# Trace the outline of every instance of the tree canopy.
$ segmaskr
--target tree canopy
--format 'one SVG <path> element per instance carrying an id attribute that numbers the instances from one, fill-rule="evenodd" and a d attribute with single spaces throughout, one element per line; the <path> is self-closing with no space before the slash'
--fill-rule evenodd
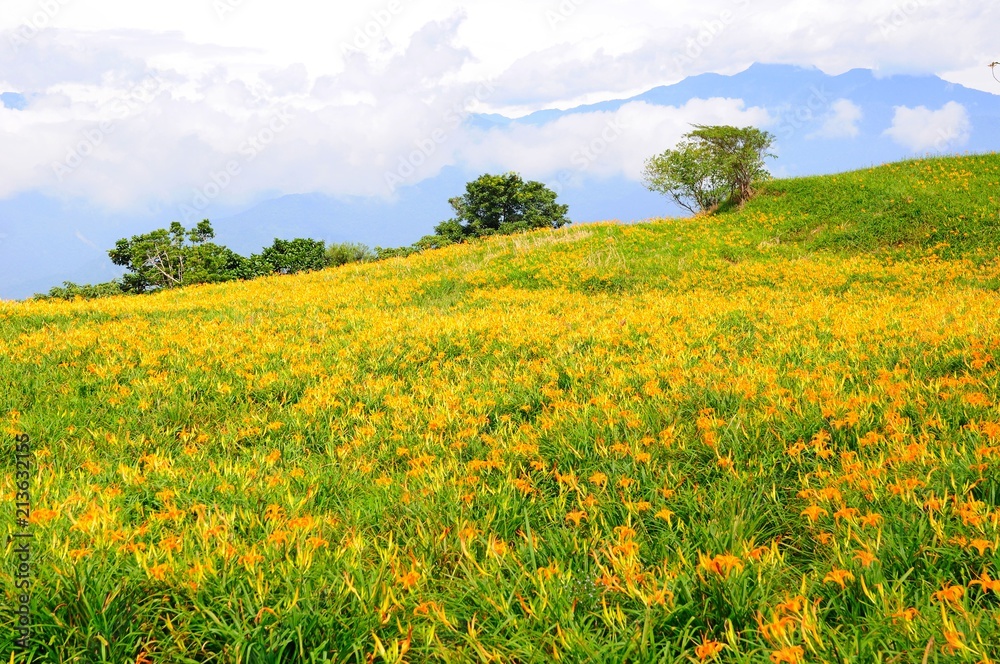
<path id="1" fill-rule="evenodd" d="M 168 229 L 160 229 L 117 241 L 115 248 L 107 252 L 113 263 L 126 268 L 129 272 L 122 278 L 122 290 L 137 293 L 192 284 L 227 280 L 235 278 L 241 262 L 241 257 L 225 247 L 209 242 L 215 235 L 210 223 L 207 218 L 188 231 L 178 222 L 172 222 Z"/>
<path id="2" fill-rule="evenodd" d="M 752 197 L 756 184 L 770 177 L 764 163 L 766 158 L 776 156 L 769 153 L 775 137 L 767 132 L 751 127 L 715 126 L 695 125 L 695 129 L 685 135 L 675 147 L 647 160 L 643 176 L 648 189 L 670 196 L 680 206 L 692 212 L 709 211 L 725 203 L 739 204 Z"/>
<path id="3" fill-rule="evenodd" d="M 558 228 L 570 222 L 567 216 L 568 206 L 556 202 L 557 194 L 538 181 L 525 181 L 518 173 L 510 172 L 502 175 L 485 174 L 467 184 L 465 194 L 448 200 L 456 216 L 437 225 L 434 235 L 423 238 L 418 244 L 426 248 L 461 241 L 470 238 L 498 234 L 507 234 L 541 228 Z"/>
<path id="4" fill-rule="evenodd" d="M 361 244 L 326 246 L 323 241 L 305 238 L 286 240 L 276 238 L 271 246 L 265 248 L 258 254 L 244 257 L 223 246 L 209 242 L 216 234 L 207 218 L 188 231 L 178 222 L 172 222 L 169 227 L 119 240 L 108 253 L 113 263 L 126 268 L 127 272 L 121 280 L 93 286 L 81 286 L 67 282 L 62 288 L 53 288 L 46 297 L 69 299 L 73 297 L 100 297 L 121 292 L 141 293 L 193 284 L 256 278 L 273 274 L 289 274 L 328 267 L 366 259 L 372 255 L 371 250 Z"/>
<path id="5" fill-rule="evenodd" d="M 283 274 L 291 274 L 299 272 L 323 269 L 328 266 L 325 243 L 323 241 L 304 238 L 299 238 L 292 240 L 284 240 L 276 238 L 271 246 L 262 251 L 260 257 L 272 267 L 272 272 Z"/>

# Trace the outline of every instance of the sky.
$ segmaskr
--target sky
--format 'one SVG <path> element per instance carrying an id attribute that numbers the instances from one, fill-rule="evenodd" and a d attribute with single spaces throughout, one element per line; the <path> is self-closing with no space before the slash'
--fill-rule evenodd
<path id="1" fill-rule="evenodd" d="M 637 180 L 652 145 L 667 147 L 693 122 L 766 125 L 769 112 L 734 99 L 693 100 L 682 108 L 633 103 L 613 114 L 597 112 L 564 117 L 542 127 L 469 122 L 470 114 L 491 113 L 517 118 L 535 111 L 627 97 L 704 72 L 736 74 L 756 62 L 792 64 L 838 74 L 857 67 L 883 74 L 930 74 L 987 92 L 1000 92 L 986 65 L 1000 58 L 1000 4 L 983 0 L 873 0 L 818 3 L 813 0 L 678 0 L 670 2 L 559 0 L 454 3 L 441 0 L 384 0 L 323 5 L 303 0 L 174 0 L 168 4 L 115 0 L 0 0 L 0 164 L 0 200 L 29 193 L 81 202 L 116 214 L 163 209 L 164 217 L 195 218 L 212 205 L 239 206 L 283 194 L 317 192 L 330 195 L 391 197 L 451 166 L 519 171 L 538 180 L 572 167 L 581 146 L 600 136 L 618 138 L 616 149 L 589 164 L 594 173 Z M 903 109 L 889 135 L 918 149 L 929 118 L 962 132 L 961 108 Z M 849 136 L 859 110 L 841 103 L 824 131 Z M 5 229 L 18 221 L 0 218 L 0 239 Z"/>

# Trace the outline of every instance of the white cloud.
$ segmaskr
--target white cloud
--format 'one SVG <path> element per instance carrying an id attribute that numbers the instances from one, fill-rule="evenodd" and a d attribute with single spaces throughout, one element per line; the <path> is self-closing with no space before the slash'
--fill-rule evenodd
<path id="1" fill-rule="evenodd" d="M 644 102 L 631 102 L 614 111 L 575 113 L 541 125 L 521 124 L 472 133 L 468 146 L 460 151 L 462 160 L 478 169 L 511 168 L 536 179 L 551 180 L 554 176 L 573 181 L 583 174 L 599 177 L 623 176 L 638 181 L 646 159 L 675 145 L 683 134 L 691 130 L 693 124 L 721 124 L 766 126 L 774 121 L 765 109 L 758 107 L 747 108 L 741 99 L 691 99 L 681 107 L 651 105 Z"/>
<path id="2" fill-rule="evenodd" d="M 896 107 L 891 127 L 883 132 L 898 144 L 914 152 L 935 151 L 939 152 L 965 144 L 970 136 L 971 124 L 967 109 L 961 104 L 951 101 L 935 112 L 923 106 L 912 108 L 901 106 Z"/>
<path id="3" fill-rule="evenodd" d="M 847 99 L 838 99 L 831 106 L 831 111 L 823 120 L 823 124 L 818 131 L 809 135 L 809 138 L 818 137 L 831 139 L 856 137 L 860 131 L 857 125 L 864 116 L 861 107 Z"/>
<path id="4" fill-rule="evenodd" d="M 164 5 L 118 0 L 6 0 L 0 18 L 0 90 L 24 93 L 31 103 L 24 111 L 0 108 L 0 153 L 12 157 L 0 162 L 0 198 L 33 189 L 119 208 L 149 203 L 172 205 L 219 186 L 217 202 L 242 203 L 266 194 L 316 191 L 334 194 L 384 195 L 385 176 L 433 141 L 406 183 L 432 176 L 448 164 L 491 164 L 546 175 L 563 171 L 636 176 L 647 153 L 671 146 L 691 122 L 761 123 L 767 114 L 761 109 L 743 109 L 737 100 L 696 100 L 676 109 L 631 104 L 613 114 L 582 113 L 541 128 L 522 124 L 491 130 L 470 130 L 454 120 L 467 108 L 518 113 L 620 97 L 707 71 L 734 73 L 755 62 L 814 65 L 835 73 L 858 67 L 929 72 L 944 68 L 958 71 L 986 59 L 995 39 L 989 27 L 1000 22 L 1000 2 L 921 0 L 898 29 L 885 33 L 878 22 L 893 11 L 899 0 L 856 0 L 819 4 L 809 0 L 708 0 L 653 3 L 642 0 L 602 3 L 579 0 L 511 0 L 505 3 L 457 3 L 452 0 L 374 0 L 318 4 L 310 0 L 287 0 L 279 5 L 258 0 L 178 0 Z M 856 133 L 856 107 L 842 99 L 819 133 L 847 137 Z M 621 132 L 596 159 L 584 149 L 604 139 L 610 121 L 637 127 Z M 292 120 L 277 133 L 268 127 L 276 113 L 291 108 Z M 137 96 L 133 88 L 155 74 L 156 92 Z M 222 187 L 214 181 L 234 161 L 240 171 Z M 958 144 L 969 129 L 945 121 L 954 131 L 946 140 Z M 913 133 L 903 119 L 891 135 L 898 140 Z M 69 162 L 80 164 L 60 179 L 53 167 Z M 487 80 L 493 91 L 476 95 Z M 219 1 L 234 11 L 217 12 Z"/>
<path id="5" fill-rule="evenodd" d="M 385 165 L 438 127 L 452 128 L 448 112 L 465 107 L 465 99 L 479 87 L 450 80 L 469 58 L 467 50 L 453 45 L 458 20 L 429 24 L 412 36 L 404 52 L 379 64 L 360 56 L 349 59 L 345 71 L 309 82 L 304 67 L 250 71 L 220 64 L 193 74 L 133 66 L 94 77 L 95 68 L 79 55 L 89 35 L 65 32 L 40 35 L 24 48 L 21 56 L 28 61 L 51 59 L 54 71 L 74 72 L 63 77 L 50 77 L 23 112 L 0 108 L 0 152 L 19 156 L 0 163 L 0 197 L 28 189 L 91 200 L 112 208 L 127 208 L 150 200 L 170 206 L 194 200 L 199 192 L 213 202 L 241 203 L 267 192 L 290 193 L 316 191 L 334 194 L 382 195 Z M 115 62 L 115 49 L 110 46 L 97 72 Z"/>

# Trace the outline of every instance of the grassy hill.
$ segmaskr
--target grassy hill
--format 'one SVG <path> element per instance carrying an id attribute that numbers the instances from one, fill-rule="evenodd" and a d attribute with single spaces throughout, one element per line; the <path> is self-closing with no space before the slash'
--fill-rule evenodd
<path id="1" fill-rule="evenodd" d="M 792 179 L 773 182 L 747 210 L 749 216 L 738 221 L 753 220 L 755 214 L 776 218 L 777 240 L 795 242 L 806 248 L 866 252 L 904 249 L 934 253 L 945 257 L 994 258 L 1000 245 L 1000 155 L 991 154 L 958 158 L 952 157 L 907 161 L 839 175 Z"/>
<path id="2" fill-rule="evenodd" d="M 88 302 L 0 303 L 0 476 L 0 500 L 16 503 L 14 435 L 29 436 L 38 466 L 30 473 L 34 632 L 23 661 L 158 662 L 463 661 L 980 662 L 1000 660 L 1000 273 L 997 205 L 1000 156 L 989 155 L 908 162 L 835 176 L 771 182 L 749 205 L 717 216 L 629 225 L 595 224 L 478 242 L 410 257 L 295 276 Z M 0 577 L 0 652 L 12 651 L 15 638 L 14 545 L 7 545 Z M 1 526 L 17 533 L 10 508 Z"/>

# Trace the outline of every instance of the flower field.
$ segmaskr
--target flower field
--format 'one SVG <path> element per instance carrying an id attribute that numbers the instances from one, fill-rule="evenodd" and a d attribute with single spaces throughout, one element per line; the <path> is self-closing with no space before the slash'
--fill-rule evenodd
<path id="1" fill-rule="evenodd" d="M 14 662 L 695 662 L 1000 662 L 1000 237 L 996 222 L 1000 157 L 921 161 L 821 182 L 848 193 L 883 178 L 907 189 L 919 215 L 943 219 L 930 228 L 905 226 L 906 241 L 880 250 L 843 222 L 817 235 L 786 193 L 717 217 L 583 225 L 456 246 L 409 257 L 294 276 L 95 301 L 0 303 L 0 533 L 14 533 L 14 435 L 32 440 L 33 632 L 29 648 L 15 653 L 13 545 L 8 542 L 0 575 L 0 648 Z"/>

